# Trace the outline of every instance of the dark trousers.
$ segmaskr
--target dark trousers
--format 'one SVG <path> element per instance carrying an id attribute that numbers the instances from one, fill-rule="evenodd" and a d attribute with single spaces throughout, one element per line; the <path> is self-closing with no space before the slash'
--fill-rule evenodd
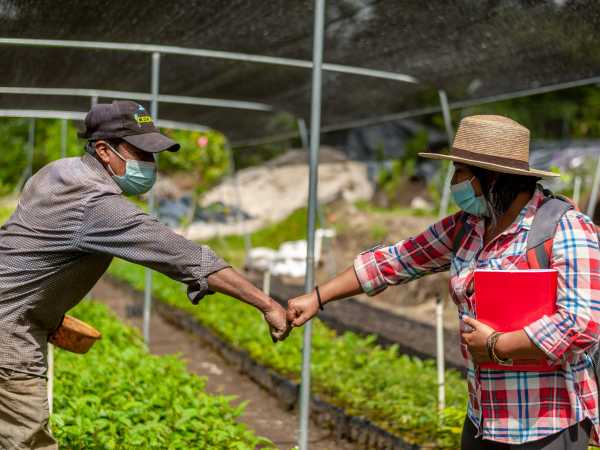
<path id="1" fill-rule="evenodd" d="M 549 450 L 587 450 L 588 446 L 591 429 L 591 422 L 587 419 L 564 430 L 546 437 L 542 439 L 517 445 L 496 442 L 488 440 L 483 440 L 481 437 L 475 438 L 477 430 L 467 416 L 464 423 L 461 440 L 461 450 Z"/>

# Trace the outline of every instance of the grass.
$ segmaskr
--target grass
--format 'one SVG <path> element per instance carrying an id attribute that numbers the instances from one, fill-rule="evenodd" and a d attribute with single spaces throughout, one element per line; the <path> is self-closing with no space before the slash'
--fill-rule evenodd
<path id="1" fill-rule="evenodd" d="M 4 223 L 9 219 L 12 214 L 14 210 L 14 207 L 2 206 L 0 206 L 0 225 Z"/>
<path id="2" fill-rule="evenodd" d="M 388 228 L 384 225 L 382 224 L 376 223 L 371 227 L 370 232 L 370 237 L 372 241 L 377 242 L 381 242 L 387 236 L 389 232 Z"/>

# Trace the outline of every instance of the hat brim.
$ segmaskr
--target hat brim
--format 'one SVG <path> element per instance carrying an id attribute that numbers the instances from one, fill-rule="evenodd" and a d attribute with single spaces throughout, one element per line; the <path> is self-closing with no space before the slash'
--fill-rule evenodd
<path id="1" fill-rule="evenodd" d="M 531 168 L 528 170 L 515 168 L 497 164 L 470 159 L 444 154 L 422 152 L 418 154 L 419 156 L 430 159 L 445 160 L 450 160 L 452 161 L 482 168 L 497 172 L 536 177 L 547 178 L 559 177 L 561 174 Z"/>
<path id="2" fill-rule="evenodd" d="M 122 137 L 123 140 L 137 148 L 143 151 L 153 153 L 158 153 L 166 150 L 174 152 L 180 150 L 180 145 L 176 142 L 161 133 L 155 132 L 147 133 L 126 136 Z"/>

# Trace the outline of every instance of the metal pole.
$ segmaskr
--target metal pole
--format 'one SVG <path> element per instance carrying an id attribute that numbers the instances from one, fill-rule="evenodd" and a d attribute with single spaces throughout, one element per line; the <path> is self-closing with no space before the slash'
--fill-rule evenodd
<path id="1" fill-rule="evenodd" d="M 48 396 L 49 414 L 52 415 L 53 409 L 53 395 L 54 373 L 54 346 L 49 343 L 48 346 L 48 381 L 47 386 Z"/>
<path id="2" fill-rule="evenodd" d="M 30 122 L 28 140 L 28 162 L 26 176 L 23 182 L 25 182 L 28 178 L 32 176 L 32 170 L 33 158 L 35 146 L 35 132 L 36 120 L 31 118 Z"/>
<path id="3" fill-rule="evenodd" d="M 144 307 L 143 314 L 143 334 L 146 345 L 150 346 L 150 323 L 152 303 L 152 270 L 146 267 L 145 272 Z M 158 100 L 159 88 L 160 66 L 160 53 L 156 52 L 152 54 L 152 60 L 151 91 L 152 95 L 151 108 L 151 116 L 155 122 L 158 117 Z M 153 215 L 155 203 L 154 189 L 151 189 L 148 195 L 148 213 Z"/>
<path id="4" fill-rule="evenodd" d="M 49 343 L 48 346 L 48 352 L 47 356 L 48 362 L 48 371 L 47 392 L 49 413 L 49 417 L 51 417 L 53 412 L 53 396 L 54 374 L 54 346 Z M 48 425 L 48 430 L 52 433 L 51 423 L 49 420 Z"/>
<path id="5" fill-rule="evenodd" d="M 270 296 L 271 275 L 271 267 L 268 267 L 263 274 L 263 291 L 266 295 Z"/>
<path id="6" fill-rule="evenodd" d="M 437 373 L 438 395 L 438 409 L 441 413 L 445 407 L 445 372 L 444 349 L 443 309 L 443 303 L 442 296 L 438 293 L 436 300 L 436 357 Z"/>
<path id="7" fill-rule="evenodd" d="M 314 285 L 314 258 L 315 228 L 317 203 L 318 157 L 320 144 L 322 69 L 325 5 L 325 0 L 315 0 L 314 25 L 312 86 L 310 140 L 309 177 L 307 244 L 307 252 L 305 286 L 305 292 L 312 292 Z M 312 326 L 312 322 L 310 321 L 304 326 L 303 353 L 300 398 L 300 421 L 299 446 L 300 450 L 308 450 L 310 394 L 310 370 Z"/>
<path id="8" fill-rule="evenodd" d="M 572 199 L 575 204 L 575 205 L 579 205 L 580 198 L 581 194 L 582 178 L 580 175 L 576 175 L 574 178 L 573 199 Z"/>
<path id="9" fill-rule="evenodd" d="M 54 347 L 52 344 L 48 344 L 48 410 L 52 416 L 52 406 L 54 403 Z M 50 427 L 50 425 L 47 426 Z"/>
<path id="10" fill-rule="evenodd" d="M 327 251 L 321 251 L 321 257 L 325 258 L 326 270 L 331 277 L 337 273 L 335 255 L 330 251 L 331 243 L 331 239 L 326 239 Z M 309 151 L 309 139 L 307 127 L 304 119 L 301 118 L 297 120 L 301 140 L 303 148 L 308 154 Z M 324 229 L 328 226 L 323 209 L 317 198 L 317 210 L 319 226 Z"/>
<path id="11" fill-rule="evenodd" d="M 587 210 L 587 215 L 592 219 L 595 211 L 598 195 L 598 191 L 600 182 L 600 157 L 599 155 L 597 164 L 590 198 Z"/>
<path id="12" fill-rule="evenodd" d="M 454 137 L 454 132 L 451 120 L 450 111 L 447 96 L 444 90 L 439 90 L 438 93 L 443 114 L 445 127 L 448 139 L 449 148 L 451 148 Z M 450 185 L 454 170 L 453 164 L 450 164 L 445 178 L 439 213 L 440 219 L 447 215 L 450 193 Z"/>
<path id="13" fill-rule="evenodd" d="M 252 54 L 205 49 L 189 48 L 174 46 L 128 43 L 69 40 L 43 39 L 11 38 L 0 37 L 0 45 L 36 46 L 66 48 L 100 49 L 107 50 L 170 54 L 222 59 L 236 61 L 251 62 L 310 69 L 314 66 L 312 61 Z M 367 68 L 328 63 L 322 63 L 322 70 L 364 76 L 375 78 L 380 78 L 410 83 L 420 83 L 417 79 L 410 75 Z"/>
<path id="14" fill-rule="evenodd" d="M 27 160 L 26 165 L 22 173 L 20 178 L 15 187 L 14 192 L 15 194 L 20 192 L 27 180 L 32 174 L 32 170 L 33 156 L 35 144 L 35 118 L 31 118 L 29 122 L 27 152 L 26 156 Z"/>
<path id="15" fill-rule="evenodd" d="M 236 170 L 234 157 L 232 148 L 230 146 L 228 142 L 226 145 L 229 156 L 231 180 L 233 185 L 236 205 L 237 210 L 235 214 L 237 225 L 241 230 L 244 240 L 244 246 L 247 259 L 248 258 L 252 249 L 251 237 L 243 218 L 242 217 L 242 207 L 241 192 L 239 182 L 239 178 Z"/>
<path id="16" fill-rule="evenodd" d="M 298 131 L 300 136 L 303 149 L 307 151 L 310 151 L 310 146 L 308 132 L 306 125 L 305 120 L 301 118 L 299 118 L 298 120 L 297 118 Z"/>
<path id="17" fill-rule="evenodd" d="M 438 410 L 441 411 L 445 408 L 445 367 L 444 363 L 445 357 L 444 353 L 443 330 L 443 303 L 442 296 L 438 294 L 436 300 L 436 358 L 437 372 L 438 394 Z M 451 119 L 447 96 L 444 90 L 439 90 L 438 92 L 443 115 L 449 148 L 451 148 L 454 137 L 454 132 Z M 439 213 L 441 219 L 447 215 L 449 202 L 451 181 L 454 171 L 454 167 L 451 163 L 448 168 L 444 182 L 443 190 Z"/>
<path id="18" fill-rule="evenodd" d="M 36 118 L 37 119 L 60 119 L 77 120 L 84 121 L 87 113 L 72 111 L 48 110 L 14 109 L 4 109 L 0 108 L 0 117 Z M 167 128 L 194 131 L 200 131 L 204 132 L 209 130 L 209 128 L 203 125 L 185 122 L 160 119 L 155 121 L 155 125 L 162 128 Z"/>
<path id="19" fill-rule="evenodd" d="M 310 151 L 310 147 L 308 131 L 306 125 L 305 120 L 300 117 L 297 121 L 300 136 L 303 149 L 308 152 Z M 317 211 L 319 222 L 320 227 L 322 228 L 326 227 L 324 214 L 320 204 L 317 198 Z"/>
<path id="20" fill-rule="evenodd" d="M 33 95 L 56 96 L 66 96 L 89 97 L 92 105 L 97 104 L 97 98 L 123 99 L 141 101 L 152 101 L 152 95 L 145 92 L 123 91 L 116 90 L 65 88 L 51 88 L 0 86 L 0 94 Z M 159 95 L 157 100 L 161 103 L 168 103 L 205 106 L 260 111 L 273 111 L 274 107 L 268 104 L 238 100 L 230 100 L 219 98 L 213 98 L 171 95 Z"/>
<path id="21" fill-rule="evenodd" d="M 65 159 L 66 155 L 67 148 L 68 126 L 68 122 L 66 119 L 62 119 L 61 124 L 61 150 L 60 157 Z"/>

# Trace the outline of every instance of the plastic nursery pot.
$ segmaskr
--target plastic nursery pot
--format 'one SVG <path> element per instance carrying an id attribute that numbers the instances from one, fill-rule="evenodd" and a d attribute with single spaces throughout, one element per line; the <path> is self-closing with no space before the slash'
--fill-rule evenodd
<path id="1" fill-rule="evenodd" d="M 81 354 L 86 353 L 97 340 L 101 339 L 101 333 L 91 326 L 86 323 L 71 316 L 65 315 L 60 326 L 49 336 L 48 341 L 54 345 L 68 351 Z"/>

